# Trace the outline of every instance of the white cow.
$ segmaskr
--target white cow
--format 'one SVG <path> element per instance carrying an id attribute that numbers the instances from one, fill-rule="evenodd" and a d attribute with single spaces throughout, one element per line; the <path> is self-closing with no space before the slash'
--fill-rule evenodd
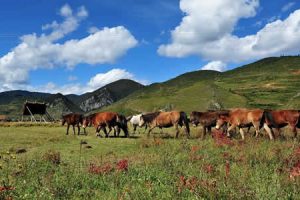
<path id="1" fill-rule="evenodd" d="M 134 133 L 133 133 L 134 135 L 138 126 L 141 127 L 143 126 L 139 126 L 139 125 L 141 118 L 142 114 L 138 114 L 140 115 L 135 115 L 131 117 L 130 116 L 130 121 L 129 121 L 133 127 L 134 129 Z M 143 132 L 145 132 L 147 128 L 147 124 L 143 125 L 145 126 L 145 131 Z"/>

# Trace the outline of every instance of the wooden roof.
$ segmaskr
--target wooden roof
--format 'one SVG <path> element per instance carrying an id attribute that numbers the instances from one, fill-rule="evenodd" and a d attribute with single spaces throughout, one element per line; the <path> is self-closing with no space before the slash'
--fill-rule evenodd
<path id="1" fill-rule="evenodd" d="M 23 108 L 23 115 L 28 115 L 30 116 L 32 112 L 33 115 L 38 114 L 42 115 L 46 114 L 46 110 L 47 106 L 45 103 L 31 102 L 25 102 Z"/>

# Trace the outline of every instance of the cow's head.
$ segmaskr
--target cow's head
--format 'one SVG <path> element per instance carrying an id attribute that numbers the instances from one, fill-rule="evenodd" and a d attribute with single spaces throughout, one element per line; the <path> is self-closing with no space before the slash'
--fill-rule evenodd
<path id="1" fill-rule="evenodd" d="M 141 127 L 145 125 L 144 115 L 141 115 L 140 118 L 139 123 L 140 128 Z"/>
<path id="2" fill-rule="evenodd" d="M 222 127 L 227 124 L 228 120 L 228 115 L 222 114 L 221 113 L 218 117 L 216 124 L 216 129 L 218 130 Z"/>
<path id="3" fill-rule="evenodd" d="M 199 122 L 197 114 L 194 110 L 190 115 L 190 120 L 189 118 L 190 123 L 194 126 L 198 126 Z"/>

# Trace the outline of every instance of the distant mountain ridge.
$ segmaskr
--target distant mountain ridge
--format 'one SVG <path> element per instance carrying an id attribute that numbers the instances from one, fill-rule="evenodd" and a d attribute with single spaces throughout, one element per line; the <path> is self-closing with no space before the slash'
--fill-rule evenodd
<path id="1" fill-rule="evenodd" d="M 202 111 L 210 109 L 225 109 L 241 107 L 250 108 L 275 109 L 296 109 L 300 110 L 300 56 L 282 56 L 280 57 L 272 57 L 263 59 L 225 72 L 207 71 L 199 71 L 189 72 L 162 83 L 157 83 L 147 86 L 143 89 L 135 92 L 107 107 L 102 107 L 99 111 L 108 110 L 130 114 L 160 110 L 168 110 L 175 109 L 190 112 L 195 110 Z"/>
<path id="2" fill-rule="evenodd" d="M 23 90 L 8 91 L 0 93 L 0 114 L 6 115 L 11 118 L 16 118 L 20 119 L 21 114 L 21 110 L 25 101 L 30 101 L 43 102 L 47 103 L 48 107 L 48 113 L 55 118 L 60 118 L 64 114 L 72 112 L 83 113 L 91 111 L 111 104 L 125 97 L 135 91 L 144 87 L 143 85 L 134 81 L 126 79 L 122 79 L 115 82 L 111 83 L 96 90 L 95 91 L 79 95 L 70 94 L 70 95 L 43 93 L 37 92 L 21 91 Z"/>

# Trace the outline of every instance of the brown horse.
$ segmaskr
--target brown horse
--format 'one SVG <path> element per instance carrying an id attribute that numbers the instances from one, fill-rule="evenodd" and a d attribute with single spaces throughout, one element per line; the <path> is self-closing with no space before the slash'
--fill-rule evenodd
<path id="1" fill-rule="evenodd" d="M 289 126 L 294 134 L 295 139 L 297 136 L 297 132 L 296 127 L 300 128 L 300 111 L 296 110 L 278 110 L 274 111 L 268 110 L 266 111 L 265 112 L 265 121 L 267 126 L 264 126 L 265 130 L 270 134 L 271 132 L 273 135 L 273 131 L 272 128 L 276 128 L 279 135 L 280 135 L 280 128 L 282 128 L 288 125 L 290 125 Z"/>
<path id="2" fill-rule="evenodd" d="M 69 133 L 69 128 L 71 124 L 73 127 L 73 131 L 75 136 L 75 126 L 79 127 L 78 128 L 78 136 L 80 133 L 80 128 L 79 124 L 82 124 L 83 122 L 83 115 L 78 113 L 72 113 L 62 116 L 62 125 L 63 127 L 66 122 L 67 124 L 67 131 L 66 135 L 70 134 Z M 85 129 L 84 132 L 86 135 Z"/>
<path id="3" fill-rule="evenodd" d="M 127 122 L 126 118 L 122 115 L 112 112 L 99 112 L 101 113 L 96 113 L 91 115 L 84 118 L 83 122 L 83 126 L 84 130 L 87 126 L 93 125 L 95 127 L 97 136 L 101 136 L 99 134 L 102 129 L 105 134 L 106 137 L 108 137 L 112 129 L 114 129 L 114 135 L 116 138 L 116 132 L 115 127 L 117 127 L 118 131 L 118 136 L 119 134 L 119 129 L 122 129 L 125 135 L 125 137 L 128 137 L 128 133 Z M 107 132 L 106 127 L 110 128 L 109 129 L 109 132 Z"/>
<path id="4" fill-rule="evenodd" d="M 174 111 L 170 111 L 172 112 L 158 112 L 145 114 L 141 115 L 141 119 L 139 125 L 139 126 L 143 126 L 146 124 L 148 124 L 150 128 L 148 132 L 148 136 L 149 136 L 151 131 L 156 127 L 163 128 L 168 128 L 174 126 L 176 130 L 176 138 L 178 138 L 179 132 L 178 125 L 182 127 L 183 126 L 185 126 L 185 130 L 188 137 L 190 136 L 190 132 L 188 120 L 186 113 L 182 112 Z"/>
<path id="5" fill-rule="evenodd" d="M 264 110 L 258 109 L 253 110 L 243 109 L 234 109 L 229 112 L 230 113 L 224 114 L 220 114 L 217 121 L 216 128 L 218 129 L 223 125 L 226 123 L 230 124 L 230 126 L 227 131 L 227 136 L 230 136 L 230 131 L 236 128 L 237 127 L 239 128 L 242 139 L 244 140 L 244 133 L 243 128 L 248 127 L 252 125 L 254 126 L 256 132 L 255 136 L 258 137 L 259 133 L 259 131 L 262 127 L 264 125 L 265 119 Z M 272 140 L 275 139 L 274 138 L 272 133 L 268 132 L 271 141 Z"/>
<path id="6" fill-rule="evenodd" d="M 199 124 L 203 127 L 203 131 L 202 138 L 204 138 L 207 132 L 210 134 L 211 134 L 211 129 L 216 126 L 216 122 L 218 118 L 219 115 L 223 113 L 225 114 L 229 112 L 230 111 L 213 111 L 201 112 L 193 111 L 190 115 L 190 121 L 194 126 L 198 126 Z"/>

